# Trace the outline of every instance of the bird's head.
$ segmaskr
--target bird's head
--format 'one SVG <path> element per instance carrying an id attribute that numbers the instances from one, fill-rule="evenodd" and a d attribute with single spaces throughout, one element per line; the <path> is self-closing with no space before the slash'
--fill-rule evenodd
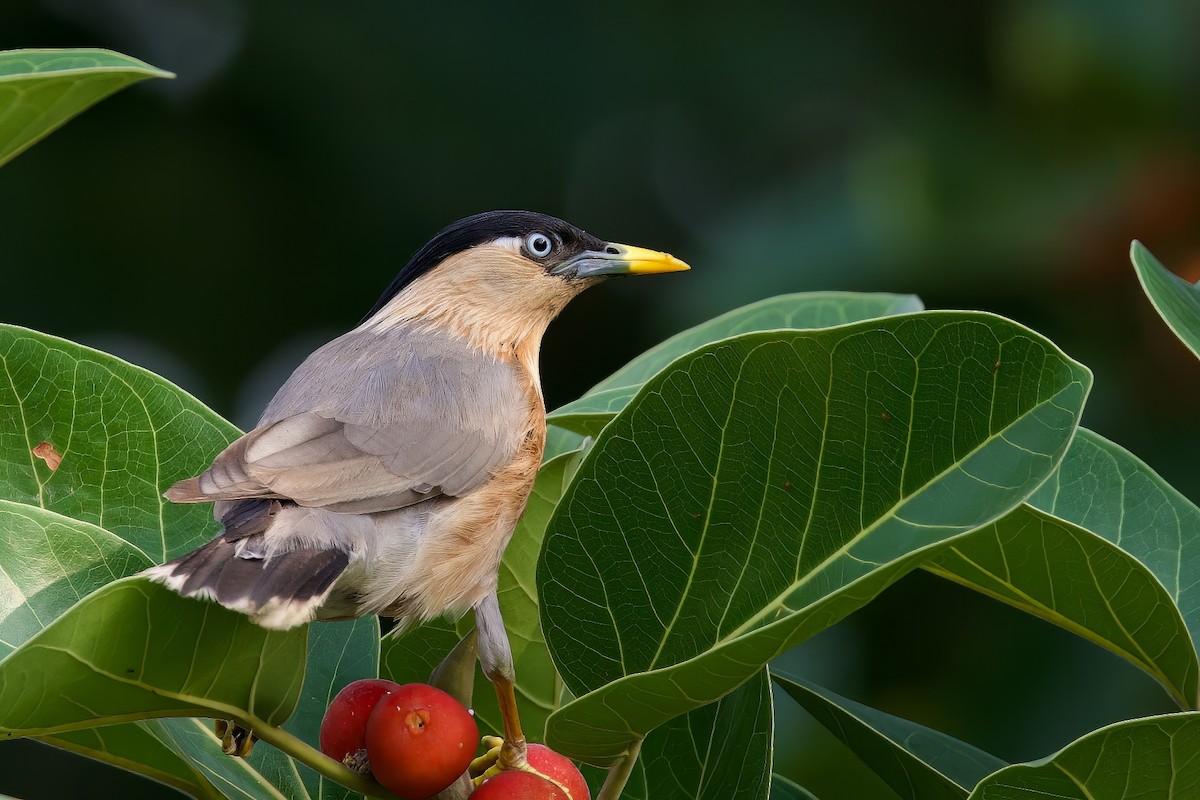
<path id="1" fill-rule="evenodd" d="M 491 211 L 468 217 L 446 227 L 412 256 L 363 320 L 363 326 L 386 328 L 409 320 L 443 326 L 486 347 L 486 341 L 523 342 L 532 337 L 534 346 L 551 320 L 582 290 L 612 276 L 688 270 L 688 265 L 666 253 L 604 241 L 556 217 L 528 211 Z"/>

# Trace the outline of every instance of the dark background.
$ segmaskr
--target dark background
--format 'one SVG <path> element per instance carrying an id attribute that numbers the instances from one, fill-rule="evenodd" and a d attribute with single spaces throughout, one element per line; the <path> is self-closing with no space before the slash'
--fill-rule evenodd
<path id="1" fill-rule="evenodd" d="M 1181 275 L 1200 278 L 1199 7 L 1184 0 L 1129 4 L 1125 0 L 794 3 L 559 3 L 237 2 L 233 0 L 10 0 L 0 7 L 0 47 L 108 46 L 178 73 L 177 81 L 149 81 L 102 103 L 5 167 L 0 176 L 0 319 L 99 346 L 166 375 L 245 428 L 302 355 L 355 323 L 413 250 L 453 219 L 490 208 L 532 208 L 565 217 L 601 237 L 669 250 L 694 265 L 687 274 L 614 282 L 579 298 L 550 330 L 542 357 L 548 405 L 564 403 L 664 336 L 740 304 L 786 291 L 835 289 L 918 293 L 930 307 L 986 309 L 1012 317 L 1048 335 L 1097 374 L 1084 423 L 1133 450 L 1191 497 L 1200 497 L 1195 415 L 1200 367 L 1156 318 L 1138 287 L 1126 254 L 1135 236 Z M 1169 709 L 1165 694 L 1147 678 L 1098 648 L 923 573 L 786 658 L 787 667 L 864 702 L 945 730 L 1012 761 L 1041 757 L 1107 721 Z M 827 800 L 895 797 L 783 698 L 777 720 L 777 767 Z M 168 796 L 170 791 L 22 742 L 0 744 L 0 791 L 31 800 L 120 791 L 127 798 Z"/>

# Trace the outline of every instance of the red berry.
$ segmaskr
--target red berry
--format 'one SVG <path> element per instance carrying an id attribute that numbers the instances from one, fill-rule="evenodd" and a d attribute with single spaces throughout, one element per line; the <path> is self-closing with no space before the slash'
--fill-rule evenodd
<path id="1" fill-rule="evenodd" d="M 470 800 L 567 800 L 566 794 L 555 785 L 531 773 L 515 771 L 504 771 L 487 780 L 470 795 Z"/>
<path id="2" fill-rule="evenodd" d="M 409 684 L 392 690 L 379 701 L 367 722 L 366 745 L 372 773 L 379 783 L 393 793 L 412 800 L 422 800 L 436 794 L 450 785 L 466 770 L 475 754 L 478 730 L 472 715 L 450 695 L 426 684 Z"/>
<path id="3" fill-rule="evenodd" d="M 541 744 L 530 744 L 528 748 L 528 761 L 531 767 L 561 783 L 570 794 L 569 795 L 553 783 L 531 773 L 512 771 L 502 772 L 484 782 L 471 796 L 471 800 L 590 800 L 590 793 L 581 773 L 570 760 Z"/>
<path id="4" fill-rule="evenodd" d="M 380 679 L 369 679 L 352 682 L 338 693 L 327 710 L 321 724 L 319 738 L 321 752 L 344 764 L 348 756 L 356 755 L 365 748 L 366 725 L 371 712 L 381 697 L 389 691 L 400 687 L 396 682 Z"/>
<path id="5" fill-rule="evenodd" d="M 572 761 L 542 744 L 529 744 L 527 755 L 528 762 L 533 768 L 560 783 L 570 792 L 571 800 L 590 800 L 590 794 L 584 777 Z"/>

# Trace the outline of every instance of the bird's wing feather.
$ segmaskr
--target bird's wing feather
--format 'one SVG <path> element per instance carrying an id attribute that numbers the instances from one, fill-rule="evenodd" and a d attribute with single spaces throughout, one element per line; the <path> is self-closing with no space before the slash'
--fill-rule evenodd
<path id="1" fill-rule="evenodd" d="M 407 506 L 438 495 L 460 496 L 478 486 L 514 456 L 523 438 L 532 400 L 513 366 L 472 351 L 459 340 L 433 334 L 400 331 L 382 334 L 356 330 L 320 349 L 296 370 L 268 407 L 259 426 L 226 449 L 203 475 L 179 485 L 192 492 L 179 500 L 241 499 L 251 497 L 287 497 L 301 504 L 358 514 Z"/>

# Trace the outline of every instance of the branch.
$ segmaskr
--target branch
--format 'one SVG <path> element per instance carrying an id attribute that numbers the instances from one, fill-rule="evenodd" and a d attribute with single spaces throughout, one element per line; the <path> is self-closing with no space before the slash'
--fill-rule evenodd
<path id="1" fill-rule="evenodd" d="M 285 754 L 308 766 L 323 776 L 354 791 L 369 797 L 381 798 L 385 800 L 401 800 L 377 783 L 368 779 L 315 749 L 297 737 L 283 729 L 256 718 L 250 718 L 245 723 L 254 733 L 257 738 L 273 746 Z"/>

